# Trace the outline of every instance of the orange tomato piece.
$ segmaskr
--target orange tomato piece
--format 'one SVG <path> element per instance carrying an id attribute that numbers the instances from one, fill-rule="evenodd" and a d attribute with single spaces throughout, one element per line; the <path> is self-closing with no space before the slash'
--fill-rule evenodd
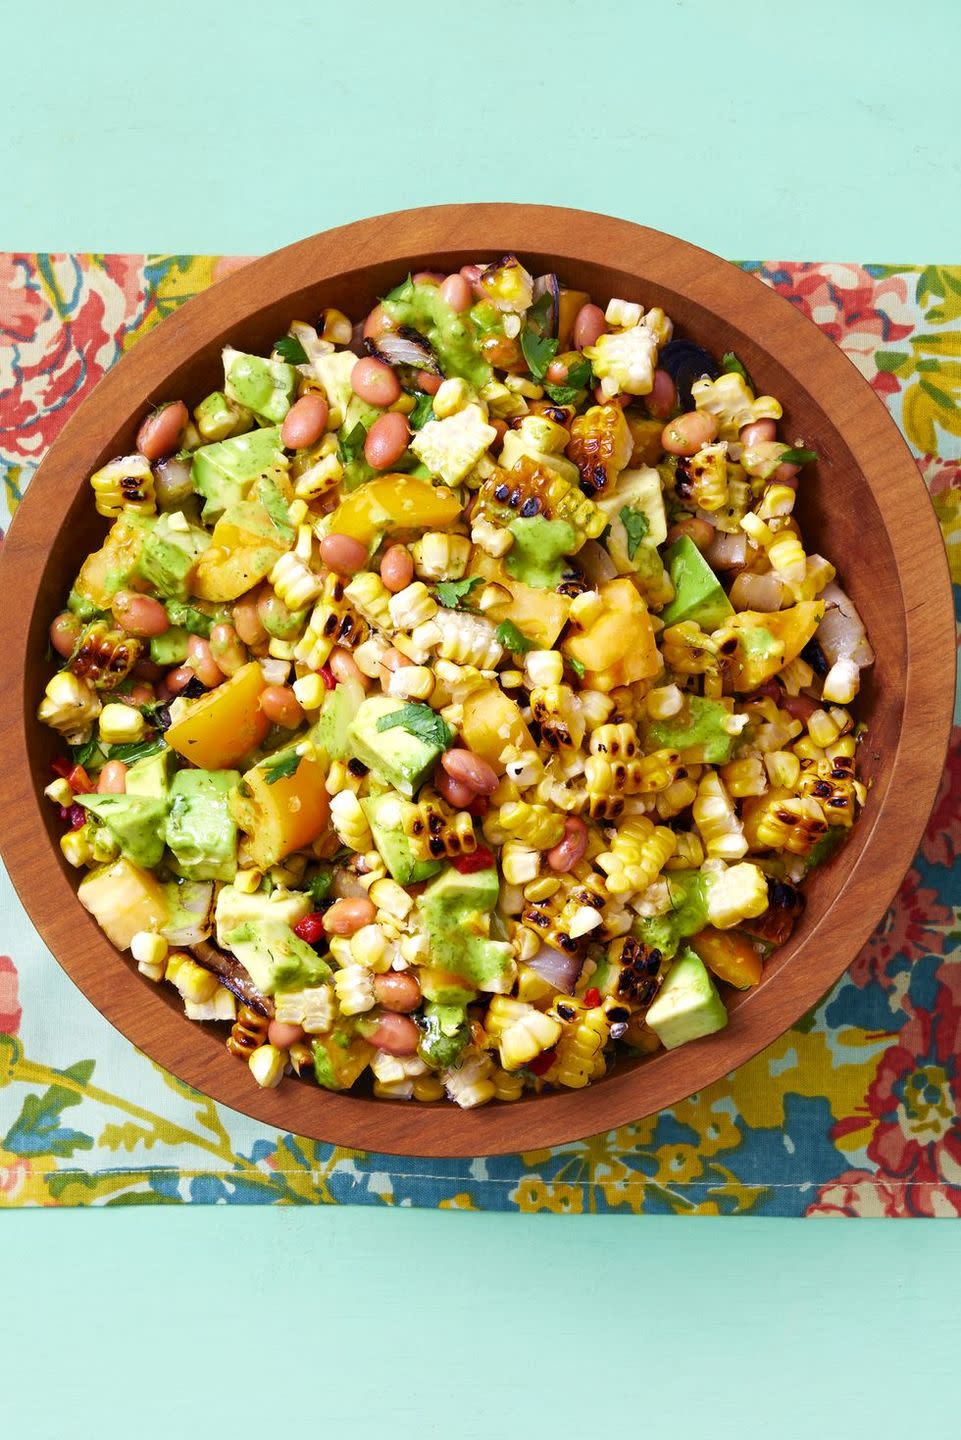
<path id="1" fill-rule="evenodd" d="M 763 960 L 747 937 L 707 927 L 687 942 L 708 968 L 721 980 L 739 989 L 746 989 L 758 984 L 762 976 Z"/>

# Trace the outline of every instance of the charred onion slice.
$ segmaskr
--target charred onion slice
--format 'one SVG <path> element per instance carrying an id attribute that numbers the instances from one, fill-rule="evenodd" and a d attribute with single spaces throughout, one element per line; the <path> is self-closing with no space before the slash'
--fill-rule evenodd
<path id="1" fill-rule="evenodd" d="M 252 1009 L 269 1018 L 273 1018 L 275 1012 L 272 1000 L 260 991 L 245 968 L 232 954 L 223 951 L 209 941 L 200 941 L 189 946 L 190 951 L 199 964 L 218 976 L 223 986 Z"/>

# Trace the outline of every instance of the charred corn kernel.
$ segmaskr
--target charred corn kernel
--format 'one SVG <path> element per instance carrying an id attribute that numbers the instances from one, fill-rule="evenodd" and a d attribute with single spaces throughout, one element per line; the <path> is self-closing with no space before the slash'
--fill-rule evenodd
<path id="1" fill-rule="evenodd" d="M 473 666 L 481 670 L 493 670 L 503 658 L 503 647 L 497 642 L 495 626 L 486 618 L 448 609 L 438 609 L 433 618 L 441 633 L 438 651 L 440 658 L 465 666 Z"/>
<path id="2" fill-rule="evenodd" d="M 808 733 L 813 743 L 822 748 L 833 743 L 839 738 L 840 730 L 838 726 L 829 714 L 823 710 L 816 710 L 809 718 L 807 722 Z"/>
<path id="3" fill-rule="evenodd" d="M 564 663 L 562 655 L 557 650 L 533 650 L 524 655 L 524 668 L 529 684 L 534 687 L 556 686 L 562 683 Z"/>
<path id="4" fill-rule="evenodd" d="M 765 520 L 782 517 L 792 514 L 796 498 L 796 492 L 789 486 L 773 482 L 766 485 L 761 497 L 757 512 L 760 518 Z"/>
<path id="5" fill-rule="evenodd" d="M 286 1052 L 269 1043 L 256 1048 L 249 1056 L 248 1064 L 254 1079 L 261 1088 L 276 1088 L 282 1080 L 287 1057 Z"/>
<path id="6" fill-rule="evenodd" d="M 391 673 L 386 692 L 390 696 L 413 700 L 428 700 L 434 688 L 434 675 L 428 667 L 414 665 L 412 666 L 403 666 Z"/>
<path id="7" fill-rule="evenodd" d="M 758 809 L 750 811 L 750 822 L 746 821 L 746 827 L 753 846 L 760 849 L 785 850 L 801 856 L 808 854 L 813 847 L 827 832 L 828 824 L 820 804 L 812 797 L 791 796 L 778 792 L 760 801 Z"/>
<path id="8" fill-rule="evenodd" d="M 503 847 L 501 854 L 501 868 L 503 877 L 508 884 L 522 886 L 534 880 L 538 874 L 540 863 L 540 856 L 537 849 L 514 841 L 508 841 Z M 561 834 L 563 830 L 563 822 L 561 822 Z"/>
<path id="9" fill-rule="evenodd" d="M 462 1108 L 473 1108 L 489 1102 L 494 1096 L 495 1088 L 490 1076 L 493 1070 L 493 1062 L 489 1056 L 470 1047 L 462 1054 L 459 1065 L 443 1071 L 442 1078 L 448 1098 Z"/>
<path id="10" fill-rule="evenodd" d="M 132 455 L 114 459 L 91 476 L 90 483 L 95 495 L 95 509 L 103 516 L 114 518 L 125 511 L 144 515 L 155 514 L 154 481 L 150 462 L 142 455 Z"/>
<path id="11" fill-rule="evenodd" d="M 471 537 L 473 544 L 493 558 L 500 558 L 512 547 L 514 537 L 505 527 L 496 525 L 481 516 L 472 520 Z"/>
<path id="12" fill-rule="evenodd" d="M 166 960 L 169 950 L 169 945 L 165 937 L 146 931 L 139 931 L 132 937 L 130 948 L 132 956 L 139 964 L 143 963 L 152 966 L 159 966 Z"/>
<path id="13" fill-rule="evenodd" d="M 381 662 L 390 647 L 379 637 L 371 636 L 356 647 L 353 653 L 354 660 L 362 674 L 370 678 L 381 679 L 383 672 Z"/>
<path id="14" fill-rule="evenodd" d="M 825 755 L 824 759 L 814 763 L 804 771 L 798 783 L 797 789 L 800 796 L 813 798 L 820 806 L 829 824 L 850 827 L 854 822 L 856 790 L 852 758 L 845 755 L 831 756 Z"/>
<path id="15" fill-rule="evenodd" d="M 721 766 L 720 774 L 729 795 L 735 798 L 762 794 L 769 786 L 763 761 L 760 755 L 754 754 Z"/>
<path id="16" fill-rule="evenodd" d="M 557 1057 L 547 1076 L 550 1082 L 572 1088 L 582 1088 L 594 1077 L 598 1061 L 603 1061 L 602 1052 L 610 1034 L 610 1022 L 602 1006 L 579 1010 L 565 1000 L 553 1007 L 559 1015 L 569 1009 L 574 1011 L 572 1018 L 566 1024 L 557 1046 Z"/>
<path id="17" fill-rule="evenodd" d="M 505 1103 L 509 1103 L 520 1099 L 523 1093 L 524 1084 L 522 1076 L 518 1073 L 511 1073 L 497 1066 L 491 1076 L 494 1089 L 494 1098 Z"/>
<path id="18" fill-rule="evenodd" d="M 595 373 L 601 381 L 601 393 L 607 398 L 618 394 L 645 395 L 651 391 L 657 358 L 658 342 L 654 333 L 643 323 L 623 330 L 613 331 L 600 335 L 594 344 L 584 348 L 584 357 L 591 361 Z"/>
<path id="19" fill-rule="evenodd" d="M 736 372 L 726 372 L 713 380 L 706 378 L 695 381 L 691 388 L 696 408 L 715 415 L 719 422 L 721 439 L 737 441 L 741 428 L 756 420 L 769 418 L 777 420 L 782 418 L 782 408 L 775 398 L 763 395 L 756 397 L 742 376 Z"/>
<path id="20" fill-rule="evenodd" d="M 421 860 L 436 859 L 471 854 L 478 848 L 472 817 L 466 812 L 456 812 L 435 792 L 425 788 L 417 803 L 405 804 L 403 811 L 403 830 L 415 858 Z"/>
<path id="21" fill-rule="evenodd" d="M 174 952 L 167 957 L 165 978 L 174 985 L 184 1000 L 202 1004 L 212 999 L 219 986 L 218 977 L 181 952 Z"/>
<path id="22" fill-rule="evenodd" d="M 444 1098 L 445 1091 L 443 1083 L 433 1074 L 427 1073 L 414 1079 L 413 1084 L 413 1098 L 420 1103 L 431 1103 L 439 1101 Z"/>
<path id="23" fill-rule="evenodd" d="M 466 536 L 445 534 L 441 532 L 427 532 L 410 547 L 416 575 L 426 580 L 460 579 L 465 573 L 471 550 L 471 542 Z"/>
<path id="24" fill-rule="evenodd" d="M 748 919 L 757 917 L 767 909 L 769 901 L 767 879 L 755 863 L 743 862 L 728 867 L 714 875 L 708 887 L 707 902 L 708 919 L 712 925 L 719 929 L 729 929 Z"/>
<path id="25" fill-rule="evenodd" d="M 800 774 L 800 762 L 797 756 L 789 751 L 779 750 L 764 754 L 763 761 L 770 783 L 774 788 L 790 791 L 796 788 Z"/>
<path id="26" fill-rule="evenodd" d="M 829 759 L 834 760 L 842 757 L 853 758 L 856 752 L 856 741 L 853 734 L 843 734 L 838 740 L 826 748 L 826 754 Z"/>
<path id="27" fill-rule="evenodd" d="M 393 879 L 381 879 L 371 886 L 368 892 L 369 897 L 376 907 L 395 919 L 403 921 L 410 912 L 414 903 L 412 897 Z"/>
<path id="28" fill-rule="evenodd" d="M 353 851 L 360 852 L 368 850 L 373 843 L 370 828 L 357 797 L 352 791 L 345 790 L 332 797 L 330 804 L 330 813 L 331 823 L 341 843 Z"/>
<path id="29" fill-rule="evenodd" d="M 507 777 L 521 789 L 537 784 L 544 775 L 544 762 L 537 751 L 520 751 L 513 747 L 507 747 L 503 755 Z"/>
<path id="30" fill-rule="evenodd" d="M 378 574 L 373 571 L 363 571 L 353 577 L 344 589 L 344 597 L 369 624 L 384 629 L 390 629 L 392 623 L 389 605 L 391 594 Z"/>
<path id="31" fill-rule="evenodd" d="M 597 910 L 589 906 L 579 906 L 574 912 L 571 918 L 568 930 L 570 937 L 575 940 L 585 935 L 602 924 L 602 917 Z"/>
<path id="32" fill-rule="evenodd" d="M 302 610 L 320 595 L 323 585 L 321 577 L 311 572 L 303 562 L 292 553 L 288 552 L 279 558 L 270 572 L 269 581 L 277 595 L 290 611 Z"/>
<path id="33" fill-rule="evenodd" d="M 144 715 L 135 708 L 119 703 L 110 703 L 101 710 L 99 718 L 99 738 L 103 744 L 120 744 L 141 740 L 146 729 Z"/>
<path id="34" fill-rule="evenodd" d="M 719 775 L 710 770 L 700 781 L 697 796 L 692 805 L 693 820 L 709 857 L 730 860 L 740 859 L 747 853 L 748 844 L 726 789 Z"/>
<path id="35" fill-rule="evenodd" d="M 93 722 L 101 713 L 101 702 L 90 683 L 67 670 L 63 670 L 54 675 L 48 682 L 37 713 L 39 720 L 61 733 L 70 744 L 85 744 L 91 737 Z"/>
<path id="36" fill-rule="evenodd" d="M 327 691 L 323 681 L 318 674 L 311 673 L 295 680 L 292 688 L 296 699 L 305 711 L 317 711 L 323 704 Z"/>
<path id="37" fill-rule="evenodd" d="M 689 831 L 675 831 L 676 846 L 674 855 L 666 862 L 664 868 L 669 870 L 690 869 L 696 869 L 700 867 L 705 858 L 702 842 L 697 835 Z M 670 908 L 670 897 L 668 893 L 668 908 Z"/>
<path id="38" fill-rule="evenodd" d="M 519 963 L 526 968 L 526 962 L 534 958 L 541 947 L 541 943 L 538 937 L 524 925 L 512 921 L 508 926 L 508 934 L 514 956 Z M 517 912 L 523 909 L 524 900 L 523 893 L 520 892 L 520 903 L 517 907 Z M 518 993 L 518 999 L 529 999 L 534 998 L 529 995 Z"/>
<path id="39" fill-rule="evenodd" d="M 604 724 L 595 729 L 591 735 L 589 748 L 592 755 L 599 755 L 614 759 L 630 760 L 640 751 L 640 743 L 634 725 L 625 722 L 613 724 Z"/>
<path id="40" fill-rule="evenodd" d="M 389 968 L 389 960 L 387 956 L 388 944 L 383 927 L 375 923 L 371 923 L 358 930 L 350 939 L 350 951 L 355 962 L 381 974 Z"/>
<path id="41" fill-rule="evenodd" d="M 654 883 L 666 863 L 676 851 L 675 833 L 665 827 L 656 826 L 645 816 L 634 816 L 626 820 L 618 827 L 609 850 L 598 855 L 596 864 L 606 877 L 606 889 L 612 896 L 645 890 Z"/>
<path id="42" fill-rule="evenodd" d="M 435 417 L 439 419 L 447 418 L 461 410 L 475 398 L 472 388 L 461 376 L 444 379 L 433 398 L 432 407 Z"/>
<path id="43" fill-rule="evenodd" d="M 328 794 L 333 796 L 345 791 L 351 791 L 356 795 L 359 791 L 363 778 L 352 773 L 343 761 L 336 760 L 331 762 L 325 782 L 325 788 Z"/>
<path id="44" fill-rule="evenodd" d="M 73 831 L 69 831 L 62 835 L 59 842 L 62 854 L 69 864 L 75 868 L 79 868 L 92 862 L 94 857 L 90 841 L 83 828 Z"/>
<path id="45" fill-rule="evenodd" d="M 49 785 L 45 787 L 44 792 L 45 797 L 51 800 L 54 804 L 64 807 L 69 806 L 73 800 L 73 793 L 66 779 L 58 778 Z"/>
<path id="46" fill-rule="evenodd" d="M 340 577 L 330 572 L 319 582 L 320 598 L 314 607 L 303 635 L 294 648 L 294 658 L 310 670 L 317 671 L 325 664 L 334 646 L 352 648 L 365 639 L 366 631 L 365 623 L 349 606 L 345 587 Z"/>
<path id="47" fill-rule="evenodd" d="M 666 686 L 658 687 L 649 691 L 645 698 L 645 707 L 649 716 L 653 719 L 669 718 L 679 713 L 683 704 L 683 694 L 677 685 L 672 684 Z"/>
<path id="48" fill-rule="evenodd" d="M 561 889 L 544 901 L 528 902 L 522 914 L 522 922 L 541 938 L 542 942 L 570 954 L 583 950 L 587 931 L 581 937 L 573 936 L 571 930 L 574 914 L 584 906 L 602 913 L 606 904 L 604 877 L 594 871 L 591 864 L 585 860 L 580 862 L 572 872 L 561 876 Z"/>
<path id="49" fill-rule="evenodd" d="M 550 849 L 559 842 L 564 832 L 564 821 L 562 816 L 550 810 L 543 805 L 517 801 L 500 806 L 497 816 L 498 822 L 502 829 L 517 840 L 537 851 Z M 507 877 L 514 883 L 524 883 L 516 877 Z"/>
<path id="50" fill-rule="evenodd" d="M 371 969 L 359 963 L 349 963 L 334 974 L 334 986 L 340 1012 L 347 1016 L 364 1013 L 374 1007 L 375 1001 L 373 982 L 373 973 Z"/>
<path id="51" fill-rule="evenodd" d="M 602 754 L 593 754 L 586 759 L 584 773 L 589 796 L 624 796 L 654 793 L 665 789 L 672 784 L 682 766 L 680 752 L 664 749 L 648 755 L 626 760 L 614 759 Z"/>
<path id="52" fill-rule="evenodd" d="M 677 488 L 682 478 L 686 483 L 685 497 L 693 506 L 711 514 L 720 511 L 729 504 L 727 442 L 722 441 L 702 447 L 692 458 L 678 460 L 675 482 Z"/>
<path id="53" fill-rule="evenodd" d="M 573 689 L 565 684 L 551 684 L 534 687 L 529 695 L 532 715 L 541 732 L 541 743 L 554 750 L 565 748 L 578 749 L 584 736 L 586 728 L 579 701 Z"/>
<path id="54" fill-rule="evenodd" d="M 608 518 L 581 490 L 575 482 L 575 473 L 571 467 L 572 478 L 565 478 L 547 463 L 540 463 L 523 453 L 512 470 L 496 467 L 479 491 L 477 506 L 478 513 L 498 520 L 507 509 L 526 519 L 538 515 L 547 520 L 564 521 L 576 532 L 576 542 L 572 549 L 577 550 L 589 539 L 595 539 L 603 532 Z M 547 443 L 559 443 L 561 451 L 570 438 L 566 430 L 543 417 L 528 415 L 512 436 L 535 427 Z"/>
<path id="55" fill-rule="evenodd" d="M 438 608 L 436 601 L 422 581 L 413 582 L 400 592 L 389 597 L 388 608 L 391 623 L 397 628 L 411 629 L 430 620 L 436 615 Z"/>
<path id="56" fill-rule="evenodd" d="M 680 674 L 695 675 L 717 668 L 717 646 L 711 637 L 707 635 L 695 621 L 683 621 L 664 630 L 660 638 L 660 646 L 666 667 Z"/>
<path id="57" fill-rule="evenodd" d="M 524 1006 L 525 1013 L 506 1027 L 500 1035 L 498 1046 L 502 1068 L 507 1071 L 516 1071 L 544 1052 L 552 1048 L 563 1032 L 560 1022 L 529 1006 Z M 500 998 L 495 996 L 492 1005 Z"/>
<path id="58" fill-rule="evenodd" d="M 66 668 L 79 678 L 89 681 L 97 690 L 109 690 L 117 687 L 128 675 L 140 657 L 142 649 L 141 641 L 132 637 L 100 620 L 85 626 Z"/>

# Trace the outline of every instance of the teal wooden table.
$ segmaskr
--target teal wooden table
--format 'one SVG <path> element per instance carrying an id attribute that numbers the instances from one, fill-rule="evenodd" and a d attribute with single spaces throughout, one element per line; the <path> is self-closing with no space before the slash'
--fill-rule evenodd
<path id="1" fill-rule="evenodd" d="M 790 11 L 737 0 L 665 0 L 658 6 L 590 0 L 486 0 L 482 7 L 412 10 L 380 0 L 350 7 L 290 0 L 282 7 L 175 0 L 147 8 L 94 0 L 81 7 L 60 1 L 19 16 L 0 107 L 7 144 L 0 248 L 254 253 L 364 214 L 445 200 L 526 199 L 591 207 L 655 225 L 733 257 L 956 261 L 961 205 L 955 95 L 938 60 L 959 50 L 961 13 L 953 0 L 905 5 L 807 0 Z M 0 1431 L 30 1440 L 258 1431 L 284 1421 L 366 1437 L 586 1436 L 606 1424 L 745 1439 L 870 1430 L 878 1438 L 946 1423 L 958 1348 L 961 1228 L 949 1224 L 468 1215 L 342 1209 L 291 1211 L 193 1209 L 5 1214 L 0 1225 Z"/>

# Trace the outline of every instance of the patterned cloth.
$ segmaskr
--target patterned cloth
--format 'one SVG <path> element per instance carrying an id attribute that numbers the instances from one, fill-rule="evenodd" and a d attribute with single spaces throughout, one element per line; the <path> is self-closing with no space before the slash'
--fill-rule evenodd
<path id="1" fill-rule="evenodd" d="M 961 730 L 955 729 L 951 758 L 923 844 L 891 910 L 851 968 L 813 1013 L 733 1075 L 663 1114 L 555 1150 L 471 1161 L 412 1160 L 351 1151 L 279 1133 L 206 1100 L 148 1061 L 98 1016 L 53 962 L 0 875 L 0 946 L 14 957 L 0 956 L 0 1204 L 21 1206 L 122 1203 L 367 1203 L 452 1208 L 798 1215 L 961 1215 L 961 885 L 950 870 L 961 847 Z M 68 415 L 121 353 L 174 308 L 216 279 L 218 263 L 207 257 L 1 255 L 0 260 L 0 470 L 5 508 L 12 513 L 43 453 Z M 884 399 L 917 458 L 947 539 L 955 583 L 961 580 L 961 268 L 751 263 L 745 267 L 811 317 L 841 346 Z"/>

